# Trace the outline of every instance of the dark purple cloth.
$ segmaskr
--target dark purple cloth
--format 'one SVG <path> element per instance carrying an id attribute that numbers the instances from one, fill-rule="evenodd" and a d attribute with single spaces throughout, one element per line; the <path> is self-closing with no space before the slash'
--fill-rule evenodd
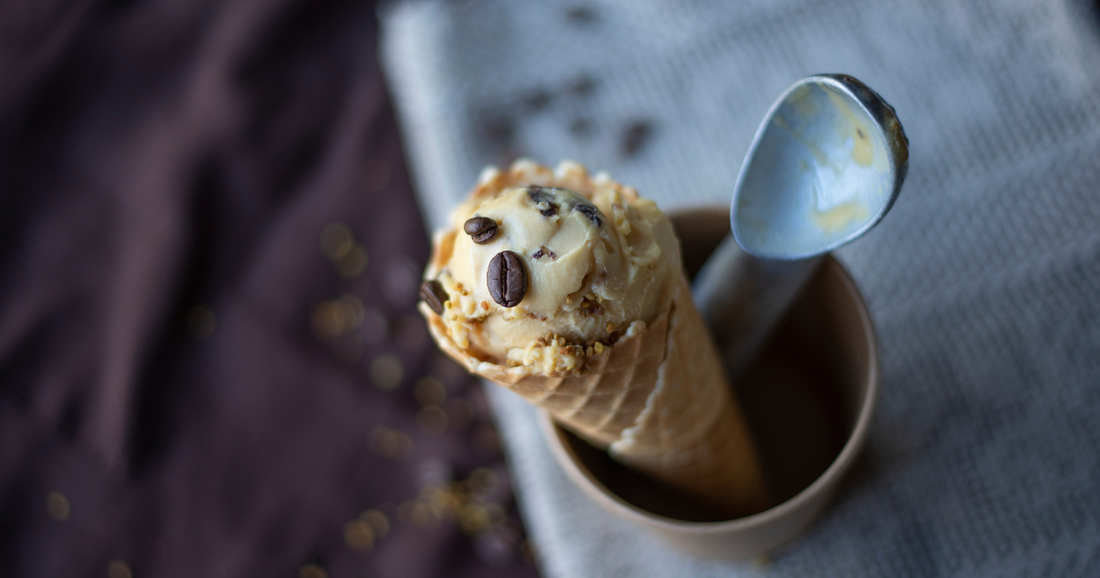
<path id="1" fill-rule="evenodd" d="M 404 165 L 395 120 L 376 59 L 376 7 L 369 2 L 151 0 L 66 2 L 17 0 L 0 3 L 0 576 L 266 576 L 535 576 L 479 385 L 435 351 L 415 310 L 417 283 L 429 248 Z"/>

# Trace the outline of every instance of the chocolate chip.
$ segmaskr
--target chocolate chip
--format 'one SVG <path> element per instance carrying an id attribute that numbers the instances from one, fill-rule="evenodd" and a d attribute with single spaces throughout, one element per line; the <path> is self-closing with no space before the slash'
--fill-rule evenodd
<path id="1" fill-rule="evenodd" d="M 550 217 L 556 215 L 559 207 L 551 201 L 552 197 L 549 192 L 548 188 L 535 185 L 530 185 L 527 190 L 529 196 L 536 204 L 547 203 L 548 208 L 544 209 L 540 209 L 540 213 L 545 217 Z"/>
<path id="2" fill-rule="evenodd" d="M 602 222 L 599 216 L 599 211 L 595 206 L 589 205 L 577 205 L 573 208 L 580 212 L 590 219 L 594 223 L 596 227 L 601 227 Z"/>
<path id="3" fill-rule="evenodd" d="M 502 251 L 492 258 L 489 264 L 487 274 L 487 286 L 491 296 L 499 305 L 509 308 L 518 305 L 525 295 L 528 281 L 526 271 L 522 260 L 519 255 L 511 251 Z"/>
<path id="4" fill-rule="evenodd" d="M 542 245 L 532 256 L 532 258 L 537 259 L 541 258 L 545 256 L 550 256 L 551 260 L 555 260 L 557 256 L 553 251 L 546 247 Z"/>
<path id="5" fill-rule="evenodd" d="M 493 219 L 479 216 L 475 216 L 467 220 L 464 225 L 464 232 L 470 236 L 475 244 L 485 244 L 494 238 L 498 229 L 497 223 Z"/>
<path id="6" fill-rule="evenodd" d="M 427 280 L 422 283 L 419 295 L 420 299 L 426 302 L 429 307 L 437 314 L 443 315 L 444 307 L 444 303 L 449 299 L 449 295 L 440 282 L 436 280 Z"/>

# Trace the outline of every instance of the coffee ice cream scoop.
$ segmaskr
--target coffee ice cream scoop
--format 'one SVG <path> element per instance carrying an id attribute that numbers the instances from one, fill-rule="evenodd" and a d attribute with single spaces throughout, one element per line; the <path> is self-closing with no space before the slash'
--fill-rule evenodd
<path id="1" fill-rule="evenodd" d="M 442 296 L 432 301 L 461 347 L 471 347 L 490 360 L 511 365 L 540 365 L 546 372 L 577 368 L 589 347 L 602 347 L 636 321 L 651 322 L 668 302 L 680 267 L 678 244 L 667 219 L 649 200 L 625 198 L 617 187 L 597 188 L 582 193 L 559 187 L 530 185 L 511 187 L 489 197 L 475 197 L 457 209 L 453 217 L 453 243 L 438 276 L 426 282 L 426 294 Z M 553 346 L 553 356 L 545 350 Z"/>
<path id="2" fill-rule="evenodd" d="M 562 162 L 555 170 L 522 159 L 504 170 L 486 169 L 468 199 L 453 212 L 450 226 L 434 234 L 419 308 L 438 347 L 470 372 L 497 383 L 551 413 L 562 424 L 621 463 L 712 506 L 716 517 L 736 517 L 761 511 L 771 503 L 770 491 L 744 418 L 732 394 L 716 350 L 694 305 L 681 267 L 680 248 L 670 222 L 655 204 L 601 172 L 592 176 L 578 163 Z"/>

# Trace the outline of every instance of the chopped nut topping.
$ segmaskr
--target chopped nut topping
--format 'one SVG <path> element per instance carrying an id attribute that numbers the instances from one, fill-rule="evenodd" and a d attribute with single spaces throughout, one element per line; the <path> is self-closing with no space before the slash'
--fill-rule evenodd
<path id="1" fill-rule="evenodd" d="M 604 310 L 598 301 L 589 298 L 585 298 L 581 305 L 581 314 L 587 317 L 594 315 L 603 315 Z"/>

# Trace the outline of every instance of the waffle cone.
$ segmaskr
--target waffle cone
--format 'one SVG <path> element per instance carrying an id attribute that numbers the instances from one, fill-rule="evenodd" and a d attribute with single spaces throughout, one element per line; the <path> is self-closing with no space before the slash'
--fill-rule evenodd
<path id="1" fill-rule="evenodd" d="M 526 374 L 522 368 L 511 368 L 480 360 L 461 348 L 449 337 L 440 317 L 422 305 L 422 310 L 428 318 L 430 331 L 442 350 L 465 366 L 467 370 L 507 388 L 550 412 L 556 419 L 597 447 L 605 449 L 622 437 L 622 432 L 634 425 L 656 386 L 659 366 L 663 358 L 667 334 L 669 311 L 665 312 L 650 326 L 639 323 L 601 353 L 587 358 L 583 372 L 551 376 Z"/>
<path id="2" fill-rule="evenodd" d="M 731 393 L 721 362 L 702 320 L 691 301 L 686 281 L 682 280 L 671 304 L 651 324 L 635 323 L 619 340 L 599 354 L 587 358 L 582 372 L 557 375 L 531 375 L 522 368 L 510 368 L 479 359 L 450 339 L 441 318 L 421 303 L 432 336 L 446 353 L 464 365 L 468 371 L 505 387 L 547 410 L 558 422 L 599 448 L 607 449 L 613 458 L 670 486 L 709 503 L 734 518 L 758 512 L 770 506 L 767 483 L 747 425 Z"/>
<path id="3" fill-rule="evenodd" d="M 542 375 L 533 373 L 530 368 L 501 366 L 474 348 L 461 348 L 451 337 L 442 318 L 422 302 L 419 307 L 438 346 L 470 372 L 510 389 L 552 414 L 554 419 L 598 448 L 607 449 L 613 458 L 668 485 L 709 503 L 732 517 L 758 512 L 770 505 L 763 471 L 743 417 L 733 397 L 721 361 L 701 317 L 693 305 L 686 279 L 681 275 L 666 304 L 650 323 L 635 321 L 604 351 L 585 356 L 582 370 Z M 485 172 L 467 203 L 474 205 L 505 187 L 525 183 L 564 187 L 589 195 L 597 183 L 612 184 L 604 174 L 591 179 L 581 166 L 564 162 L 555 173 L 533 163 L 519 162 L 506 172 Z M 436 232 L 426 278 L 433 278 L 444 268 L 454 249 L 455 229 Z M 632 188 L 619 187 L 627 198 L 638 198 Z"/>
<path id="4" fill-rule="evenodd" d="M 762 511 L 771 505 L 769 487 L 747 424 L 726 379 L 726 373 L 703 321 L 693 304 L 686 282 L 682 281 L 680 291 L 676 294 L 669 319 L 665 354 L 659 367 L 655 388 L 635 424 L 609 447 L 610 454 L 620 462 L 646 473 L 670 486 L 720 507 L 734 518 Z"/>

